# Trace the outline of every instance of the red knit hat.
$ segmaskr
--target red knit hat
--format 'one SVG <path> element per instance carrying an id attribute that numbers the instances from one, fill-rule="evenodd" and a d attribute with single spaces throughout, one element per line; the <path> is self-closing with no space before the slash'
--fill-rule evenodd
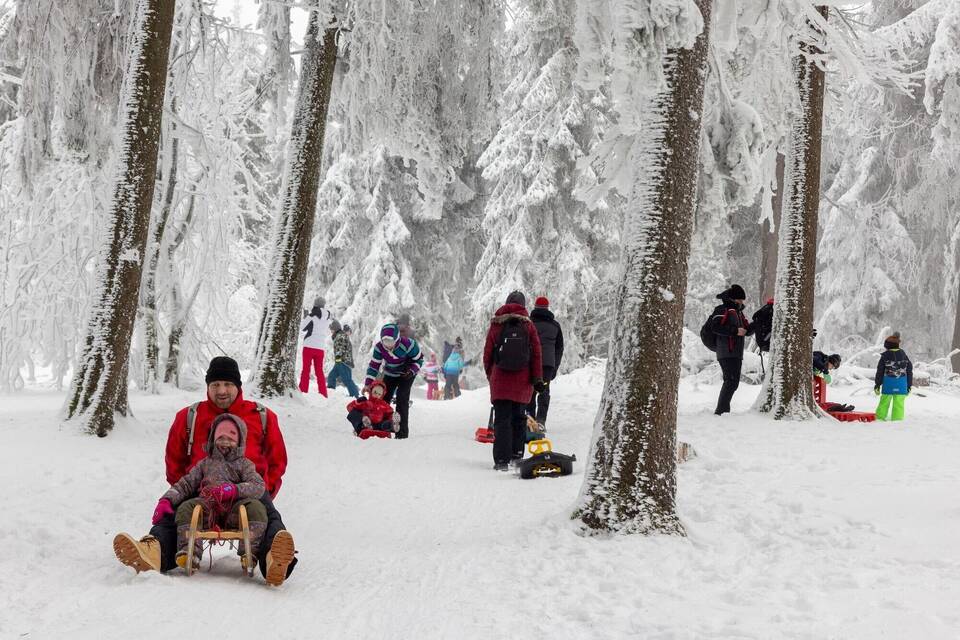
<path id="1" fill-rule="evenodd" d="M 536 298 L 535 303 L 535 307 L 545 308 L 549 307 L 549 300 L 545 297 L 541 296 Z"/>

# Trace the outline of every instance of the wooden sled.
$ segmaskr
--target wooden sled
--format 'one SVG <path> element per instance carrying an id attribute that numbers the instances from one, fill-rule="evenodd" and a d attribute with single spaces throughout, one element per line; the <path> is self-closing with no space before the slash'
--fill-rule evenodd
<path id="1" fill-rule="evenodd" d="M 818 405 L 832 417 L 838 421 L 849 422 L 873 422 L 877 419 L 874 413 L 853 411 L 831 411 L 827 410 L 826 389 L 823 379 L 818 376 L 814 376 L 813 381 L 813 388 L 814 398 Z"/>
<path id="2" fill-rule="evenodd" d="M 245 572 L 249 577 L 253 577 L 255 564 L 251 551 L 250 540 L 249 522 L 245 505 L 240 505 L 239 510 L 240 530 L 202 530 L 198 528 L 202 517 L 202 507 L 198 503 L 193 509 L 188 537 L 185 571 L 188 577 L 194 572 L 194 545 L 197 540 L 207 541 L 207 550 L 209 554 L 214 541 L 215 542 L 224 540 L 231 541 L 242 541 L 244 546 Z"/>

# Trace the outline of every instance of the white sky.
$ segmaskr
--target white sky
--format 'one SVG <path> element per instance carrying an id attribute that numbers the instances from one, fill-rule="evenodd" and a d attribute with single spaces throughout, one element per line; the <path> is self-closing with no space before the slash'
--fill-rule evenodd
<path id="1" fill-rule="evenodd" d="M 255 28 L 258 10 L 260 2 L 270 2 L 275 0 L 217 0 L 215 6 L 215 13 L 219 16 L 229 19 L 234 22 L 239 22 L 239 27 Z M 293 9 L 291 13 L 291 37 L 296 42 L 302 42 L 307 24 L 307 12 L 301 9 Z"/>

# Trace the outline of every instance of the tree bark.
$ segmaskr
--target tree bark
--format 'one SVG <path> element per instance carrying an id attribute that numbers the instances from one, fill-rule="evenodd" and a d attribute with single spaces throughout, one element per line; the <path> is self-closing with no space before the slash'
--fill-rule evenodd
<path id="1" fill-rule="evenodd" d="M 825 74 L 812 59 L 822 52 L 814 46 L 801 43 L 800 54 L 794 61 L 800 101 L 798 113 L 792 125 L 790 144 L 785 171 L 785 204 L 781 226 L 772 341 L 772 373 L 766 387 L 761 411 L 773 412 L 774 419 L 819 417 L 812 393 L 812 335 L 813 327 L 818 214 L 819 209 L 822 129 Z M 821 6 L 817 9 L 826 19 L 828 12 L 827 7 Z"/>
<path id="2" fill-rule="evenodd" d="M 782 217 L 785 159 L 783 154 L 777 152 L 775 173 L 776 185 L 776 191 L 771 199 L 773 221 L 765 220 L 761 226 L 761 270 L 758 290 L 759 294 L 759 305 L 765 305 L 766 301 L 774 296 L 776 281 L 778 250 L 778 234 Z"/>
<path id="3" fill-rule="evenodd" d="M 687 280 L 687 265 L 694 216 L 710 18 L 712 0 L 696 0 L 704 19 L 704 29 L 691 49 L 669 50 L 663 63 L 668 88 L 654 99 L 641 150 L 631 158 L 639 166 L 623 228 L 636 230 L 625 235 L 623 273 L 616 300 L 616 314 L 603 396 L 596 420 L 588 467 L 575 514 L 587 530 L 626 533 L 685 533 L 675 511 L 676 477 L 676 424 L 680 353 Z"/>
<path id="4" fill-rule="evenodd" d="M 141 282 L 143 262 L 153 198 L 173 18 L 174 2 L 170 0 L 139 0 L 127 79 L 128 89 L 120 114 L 122 133 L 115 190 L 108 222 L 108 235 L 98 264 L 97 286 L 86 333 L 67 405 L 67 418 L 81 417 L 87 429 L 102 437 L 107 435 L 114 427 L 114 412 L 125 390 L 127 361 Z"/>
<path id="5" fill-rule="evenodd" d="M 294 390 L 295 351 L 316 207 L 326 121 L 337 54 L 337 29 L 328 25 L 321 40 L 316 10 L 311 15 L 306 38 L 306 48 L 291 135 L 290 149 L 282 192 L 282 204 L 274 235 L 272 258 L 265 303 L 260 325 L 253 387 L 262 397 L 274 397 Z"/>

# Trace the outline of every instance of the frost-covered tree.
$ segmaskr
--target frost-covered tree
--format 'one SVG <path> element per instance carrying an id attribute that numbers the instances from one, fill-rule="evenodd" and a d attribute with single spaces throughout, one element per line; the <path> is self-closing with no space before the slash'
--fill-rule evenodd
<path id="1" fill-rule="evenodd" d="M 97 264 L 98 279 L 87 329 L 66 410 L 68 418 L 82 418 L 87 428 L 103 438 L 113 429 L 115 411 L 126 401 L 126 366 L 136 310 L 149 223 L 161 127 L 169 50 L 173 21 L 173 3 L 160 0 L 140 0 L 136 8 L 124 98 L 120 110 L 120 152 L 113 203 L 110 209 L 107 233 Z"/>
<path id="2" fill-rule="evenodd" d="M 330 22 L 320 25 L 321 16 L 319 10 L 312 10 L 305 40 L 305 52 L 293 122 L 281 202 L 281 211 L 276 223 L 272 242 L 273 253 L 266 285 L 266 298 L 260 327 L 253 385 L 264 398 L 281 395 L 295 388 L 294 377 L 295 350 L 315 216 L 325 128 L 337 55 L 337 28 Z"/>
<path id="3" fill-rule="evenodd" d="M 792 126 L 785 168 L 784 207 L 782 214 L 773 324 L 771 377 L 766 387 L 766 398 L 762 409 L 771 412 L 776 419 L 819 415 L 815 408 L 810 379 L 817 236 L 825 74 L 815 58 L 822 52 L 813 42 L 802 42 L 794 64 L 799 97 L 799 109 Z M 828 7 L 820 6 L 818 10 L 823 19 L 827 19 Z"/>
<path id="4" fill-rule="evenodd" d="M 611 182 L 627 197 L 621 280 L 616 300 L 616 319 L 603 393 L 596 423 L 583 486 L 574 515 L 588 530 L 628 533 L 684 533 L 675 511 L 676 475 L 676 419 L 680 353 L 690 240 L 694 214 L 711 7 L 712 2 L 650 2 L 609 2 L 610 13 L 603 14 L 598 3 L 582 3 L 578 17 L 578 37 L 587 80 L 596 83 L 603 77 L 603 59 L 611 60 L 614 107 L 620 114 L 620 135 L 606 140 Z"/>
<path id="5" fill-rule="evenodd" d="M 603 93 L 583 89 L 575 83 L 578 52 L 573 40 L 575 4 L 572 0 L 533 0 L 519 3 L 514 28 L 517 38 L 510 53 L 511 77 L 504 94 L 500 128 L 477 162 L 489 184 L 482 226 L 486 245 L 476 267 L 472 312 L 479 327 L 512 289 L 522 289 L 533 295 L 548 294 L 553 312 L 569 327 L 580 327 L 596 301 L 595 295 L 602 287 L 605 267 L 616 259 L 620 227 L 616 211 L 603 201 L 591 208 L 574 196 L 574 190 L 594 187 L 597 181 L 589 165 L 578 170 L 577 162 L 596 144 L 606 119 Z M 565 361 L 575 367 L 582 362 L 581 336 L 575 331 L 567 330 Z"/>

